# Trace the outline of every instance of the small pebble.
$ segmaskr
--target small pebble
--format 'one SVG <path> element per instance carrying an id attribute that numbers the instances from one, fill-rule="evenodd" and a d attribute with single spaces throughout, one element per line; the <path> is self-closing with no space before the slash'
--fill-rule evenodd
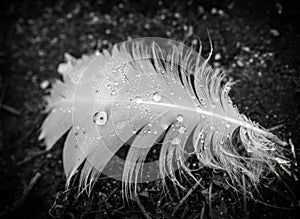
<path id="1" fill-rule="evenodd" d="M 221 57 L 220 53 L 217 53 L 214 58 L 216 60 L 220 60 L 221 58 Z"/>
<path id="2" fill-rule="evenodd" d="M 238 59 L 237 64 L 239 67 L 243 67 L 244 65 L 244 64 L 240 59 L 239 61 Z"/>
<path id="3" fill-rule="evenodd" d="M 49 85 L 50 84 L 48 80 L 45 80 L 40 83 L 40 87 L 43 89 L 46 89 Z"/>
<path id="4" fill-rule="evenodd" d="M 270 29 L 270 34 L 274 37 L 276 37 L 280 35 L 279 31 L 275 29 Z"/>
<path id="5" fill-rule="evenodd" d="M 211 10 L 211 14 L 213 14 L 213 15 L 218 13 L 218 10 L 216 8 L 212 8 Z"/>

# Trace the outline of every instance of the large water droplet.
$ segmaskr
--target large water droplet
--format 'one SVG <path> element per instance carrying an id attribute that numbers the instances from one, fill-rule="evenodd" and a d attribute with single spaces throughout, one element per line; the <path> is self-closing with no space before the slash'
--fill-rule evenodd
<path id="1" fill-rule="evenodd" d="M 93 119 L 94 123 L 97 125 L 101 125 L 101 126 L 106 124 L 107 122 L 107 117 L 108 119 L 107 114 L 105 111 L 101 111 L 96 113 L 95 112 Z"/>
<path id="2" fill-rule="evenodd" d="M 160 101 L 162 97 L 161 96 L 158 92 L 155 92 L 152 97 L 152 98 L 155 102 L 159 102 Z"/>

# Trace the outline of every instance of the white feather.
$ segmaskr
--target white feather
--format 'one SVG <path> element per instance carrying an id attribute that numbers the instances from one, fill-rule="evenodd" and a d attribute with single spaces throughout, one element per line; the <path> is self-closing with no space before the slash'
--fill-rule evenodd
<path id="1" fill-rule="evenodd" d="M 186 162 L 186 158 L 192 154 L 196 155 L 201 166 L 209 167 L 224 170 L 236 184 L 240 185 L 240 178 L 242 174 L 246 175 L 251 183 L 256 184 L 262 174 L 271 169 L 279 161 L 285 160 L 282 154 L 282 148 L 286 143 L 240 114 L 234 106 L 228 95 L 231 85 L 231 81 L 223 85 L 224 74 L 211 68 L 208 64 L 209 58 L 205 60 L 198 53 L 182 44 L 170 40 L 160 39 L 156 40 L 147 38 L 115 46 L 110 50 L 97 55 L 85 56 L 78 60 L 66 54 L 67 63 L 59 65 L 59 71 L 63 77 L 63 82 L 58 80 L 53 86 L 51 95 L 48 99 L 48 108 L 49 114 L 42 127 L 40 138 L 45 140 L 46 145 L 49 150 L 63 134 L 70 129 L 64 148 L 63 160 L 65 172 L 69 180 L 81 165 L 80 188 L 90 192 L 93 185 L 110 160 L 115 157 L 116 152 L 127 142 L 131 145 L 125 160 L 122 178 L 124 193 L 130 195 L 136 188 L 137 183 L 147 178 L 142 173 L 147 173 L 151 168 L 151 173 L 161 178 L 168 177 L 175 183 L 181 185 L 175 175 L 176 168 L 181 168 L 187 174 L 193 177 L 192 172 Z M 158 143 L 163 138 L 159 160 L 153 165 L 144 162 L 152 146 Z M 246 154 L 242 154 L 238 151 L 236 139 Z M 131 189 L 132 181 L 135 186 Z"/>

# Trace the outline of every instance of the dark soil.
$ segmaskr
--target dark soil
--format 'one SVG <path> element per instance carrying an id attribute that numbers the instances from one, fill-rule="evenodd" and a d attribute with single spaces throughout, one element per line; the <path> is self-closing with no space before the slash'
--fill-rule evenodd
<path id="1" fill-rule="evenodd" d="M 208 29 L 214 45 L 214 57 L 210 64 L 228 71 L 228 76 L 238 81 L 231 94 L 240 111 L 267 128 L 274 127 L 274 133 L 286 140 L 291 139 L 295 146 L 296 154 L 299 160 L 300 127 L 299 95 L 300 89 L 300 33 L 298 27 L 300 9 L 293 2 L 281 0 L 230 1 L 194 1 L 164 0 L 159 2 L 143 0 L 139 2 L 103 0 L 85 1 L 18 1 L 10 0 L 5 4 L 1 2 L 0 61 L 1 68 L 0 83 L 1 126 L 0 137 L 0 217 L 9 218 L 49 218 L 53 217 L 62 218 L 143 218 L 143 214 L 135 202 L 124 204 L 121 198 L 121 188 L 120 183 L 110 179 L 101 179 L 89 198 L 84 195 L 76 200 L 73 193 L 64 193 L 65 178 L 62 166 L 62 154 L 63 138 L 49 153 L 35 154 L 43 152 L 44 146 L 37 140 L 40 126 L 45 116 L 42 112 L 44 108 L 43 96 L 47 95 L 46 85 L 59 77 L 56 70 L 59 63 L 63 61 L 64 53 L 68 52 L 77 57 L 128 39 L 137 37 L 158 36 L 182 41 L 188 34 L 189 30 L 193 30 L 193 35 L 188 37 L 187 43 L 195 42 L 198 36 L 203 42 L 205 55 L 209 51 Z M 256 202 L 248 197 L 243 205 L 243 195 L 235 192 L 225 184 L 222 173 L 209 170 L 202 170 L 201 175 L 205 189 L 197 188 L 180 207 L 174 216 L 170 215 L 181 199 L 176 196 L 176 191 L 171 188 L 170 196 L 159 202 L 162 191 L 159 184 L 145 186 L 140 195 L 141 201 L 153 218 L 200 218 L 202 209 L 206 218 L 295 218 L 299 209 L 299 184 L 293 177 L 285 176 L 282 181 L 274 179 L 268 185 L 260 188 L 255 198 L 262 202 Z M 24 189 L 37 172 L 41 177 L 25 199 L 16 202 L 22 195 Z M 186 191 L 179 194 L 182 199 Z"/>

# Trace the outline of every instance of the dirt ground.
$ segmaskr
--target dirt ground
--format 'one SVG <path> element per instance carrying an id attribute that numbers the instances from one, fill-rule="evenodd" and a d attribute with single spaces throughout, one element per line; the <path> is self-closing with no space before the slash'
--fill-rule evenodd
<path id="1" fill-rule="evenodd" d="M 143 214 L 136 203 L 123 204 L 120 183 L 113 180 L 104 178 L 99 181 L 90 197 L 83 196 L 76 200 L 73 193 L 64 193 L 65 178 L 62 166 L 62 148 L 64 139 L 60 140 L 50 152 L 44 153 L 44 145 L 37 140 L 40 126 L 45 116 L 42 112 L 45 106 L 42 97 L 48 94 L 47 86 L 60 76 L 56 71 L 59 63 L 63 61 L 65 51 L 77 57 L 131 38 L 152 36 L 169 38 L 181 41 L 188 36 L 187 43 L 195 43 L 198 36 L 203 42 L 205 56 L 209 48 L 207 33 L 208 28 L 214 45 L 214 57 L 210 64 L 227 71 L 228 76 L 238 81 L 231 94 L 234 102 L 242 112 L 282 138 L 293 142 L 298 160 L 300 156 L 299 146 L 300 140 L 299 116 L 300 90 L 300 33 L 297 27 L 300 10 L 292 1 L 272 0 L 236 1 L 232 0 L 218 1 L 173 0 L 153 1 L 144 0 L 133 3 L 128 0 L 60 1 L 19 1 L 11 0 L 5 4 L 1 2 L 0 61 L 1 68 L 0 85 L 1 90 L 0 101 L 1 110 L 0 153 L 0 218 L 144 218 Z M 274 179 L 268 185 L 261 188 L 256 201 L 236 193 L 225 184 L 221 173 L 202 169 L 203 184 L 207 189 L 196 189 L 172 216 L 172 213 L 181 200 L 171 195 L 162 202 L 157 202 L 161 193 L 157 185 L 152 185 L 151 189 L 142 191 L 140 195 L 146 210 L 154 218 L 295 218 L 299 210 L 300 187 L 293 177 L 285 176 L 282 181 Z M 27 186 L 35 175 L 38 179 L 31 190 Z M 186 192 L 180 194 L 182 198 Z"/>

